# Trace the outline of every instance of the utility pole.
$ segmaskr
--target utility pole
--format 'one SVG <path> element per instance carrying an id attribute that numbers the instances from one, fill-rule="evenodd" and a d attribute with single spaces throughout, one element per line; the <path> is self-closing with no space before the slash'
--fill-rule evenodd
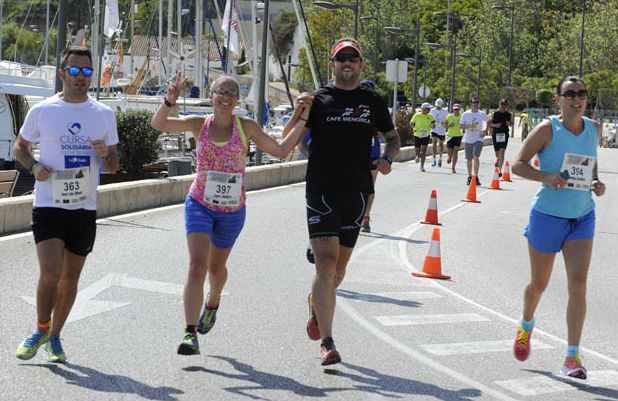
<path id="1" fill-rule="evenodd" d="M 67 22 L 67 0 L 59 0 L 58 23 L 58 29 L 56 51 L 56 70 L 60 70 L 60 61 L 61 55 L 64 50 L 66 46 Z M 55 93 L 62 91 L 62 82 L 56 73 Z"/>

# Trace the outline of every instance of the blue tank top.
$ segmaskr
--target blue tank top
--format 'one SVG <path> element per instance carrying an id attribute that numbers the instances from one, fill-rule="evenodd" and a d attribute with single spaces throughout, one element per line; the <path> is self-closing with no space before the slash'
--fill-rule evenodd
<path id="1" fill-rule="evenodd" d="M 549 117 L 552 128 L 552 140 L 550 145 L 540 151 L 538 157 L 541 171 L 552 173 L 559 173 L 566 153 L 593 157 L 596 164 L 598 136 L 595 124 L 588 117 L 582 117 L 584 124 L 584 129 L 581 134 L 577 136 L 565 128 L 556 115 Z M 558 191 L 543 182 L 532 201 L 531 208 L 545 214 L 563 218 L 578 218 L 592 211 L 595 205 L 590 190 L 585 191 L 567 188 Z"/>

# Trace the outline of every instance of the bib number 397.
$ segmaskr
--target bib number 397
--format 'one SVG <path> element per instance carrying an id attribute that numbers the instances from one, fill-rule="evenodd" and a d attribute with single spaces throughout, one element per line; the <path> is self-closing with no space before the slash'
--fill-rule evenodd
<path id="1" fill-rule="evenodd" d="M 208 171 L 204 194 L 204 200 L 206 203 L 218 206 L 237 206 L 239 205 L 242 192 L 242 173 L 230 173 L 214 171 Z"/>

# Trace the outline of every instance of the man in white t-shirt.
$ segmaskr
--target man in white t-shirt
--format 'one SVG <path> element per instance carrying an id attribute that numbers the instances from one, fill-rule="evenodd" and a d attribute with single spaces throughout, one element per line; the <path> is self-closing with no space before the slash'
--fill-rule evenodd
<path id="1" fill-rule="evenodd" d="M 21 164 L 28 168 L 35 178 L 35 196 L 32 215 L 32 229 L 40 266 L 40 274 L 37 291 L 37 327 L 29 337 L 20 344 L 15 356 L 24 360 L 33 358 L 41 345 L 46 344 L 48 362 L 65 363 L 66 357 L 59 338 L 61 330 L 75 301 L 79 277 L 87 256 L 92 250 L 96 233 L 96 199 L 100 167 L 114 173 L 118 166 L 117 150 L 118 136 L 115 116 L 112 109 L 87 96 L 93 70 L 90 50 L 83 47 L 72 47 L 63 53 L 58 74 L 63 83 L 63 91 L 37 104 L 28 112 L 14 147 L 14 153 Z M 34 160 L 31 151 L 34 142 L 40 142 L 40 160 Z"/>
<path id="2" fill-rule="evenodd" d="M 443 105 L 443 100 L 439 98 L 435 102 L 435 107 L 430 110 L 430 114 L 434 117 L 435 121 L 435 127 L 431 129 L 433 160 L 432 166 L 436 166 L 436 158 L 437 144 L 439 141 L 439 157 L 437 165 L 441 168 L 442 162 L 442 156 L 444 148 L 444 143 L 446 131 L 445 127 L 443 125 L 448 115 L 448 111 L 442 107 Z"/>
<path id="3" fill-rule="evenodd" d="M 465 144 L 465 155 L 467 162 L 468 177 L 467 184 L 469 185 L 472 179 L 472 163 L 474 160 L 474 175 L 476 178 L 476 185 L 481 185 L 478 176 L 480 161 L 480 156 L 483 145 L 484 138 L 487 134 L 488 126 L 488 117 L 486 113 L 479 109 L 479 100 L 476 98 L 471 98 L 471 109 L 463 113 L 460 122 L 460 126 L 464 131 L 463 141 Z"/>

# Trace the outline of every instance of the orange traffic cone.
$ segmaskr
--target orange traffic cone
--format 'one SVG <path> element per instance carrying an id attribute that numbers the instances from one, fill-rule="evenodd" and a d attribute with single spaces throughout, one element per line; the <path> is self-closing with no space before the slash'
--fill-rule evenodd
<path id="1" fill-rule="evenodd" d="M 540 166 L 538 158 L 535 158 L 534 163 L 533 161 L 533 165 L 534 167 L 538 167 Z"/>
<path id="2" fill-rule="evenodd" d="M 502 181 L 511 182 L 510 173 L 510 166 L 508 161 L 506 161 L 502 172 Z"/>
<path id="3" fill-rule="evenodd" d="M 476 176 L 472 176 L 468 189 L 467 194 L 465 199 L 462 199 L 463 202 L 480 203 L 482 203 L 476 199 Z"/>
<path id="4" fill-rule="evenodd" d="M 495 166 L 495 170 L 493 179 L 489 187 L 489 189 L 500 190 L 499 177 L 499 168 Z"/>
<path id="5" fill-rule="evenodd" d="M 425 224 L 438 225 L 442 224 L 438 222 L 437 205 L 437 194 L 436 190 L 432 190 L 430 197 L 429 204 L 426 213 L 425 219 L 419 223 Z"/>
<path id="6" fill-rule="evenodd" d="M 440 279 L 450 279 L 451 276 L 441 274 L 440 236 L 440 229 L 436 227 L 433 230 L 431 238 L 429 250 L 424 260 L 422 272 L 412 272 L 412 275 L 418 277 Z"/>

